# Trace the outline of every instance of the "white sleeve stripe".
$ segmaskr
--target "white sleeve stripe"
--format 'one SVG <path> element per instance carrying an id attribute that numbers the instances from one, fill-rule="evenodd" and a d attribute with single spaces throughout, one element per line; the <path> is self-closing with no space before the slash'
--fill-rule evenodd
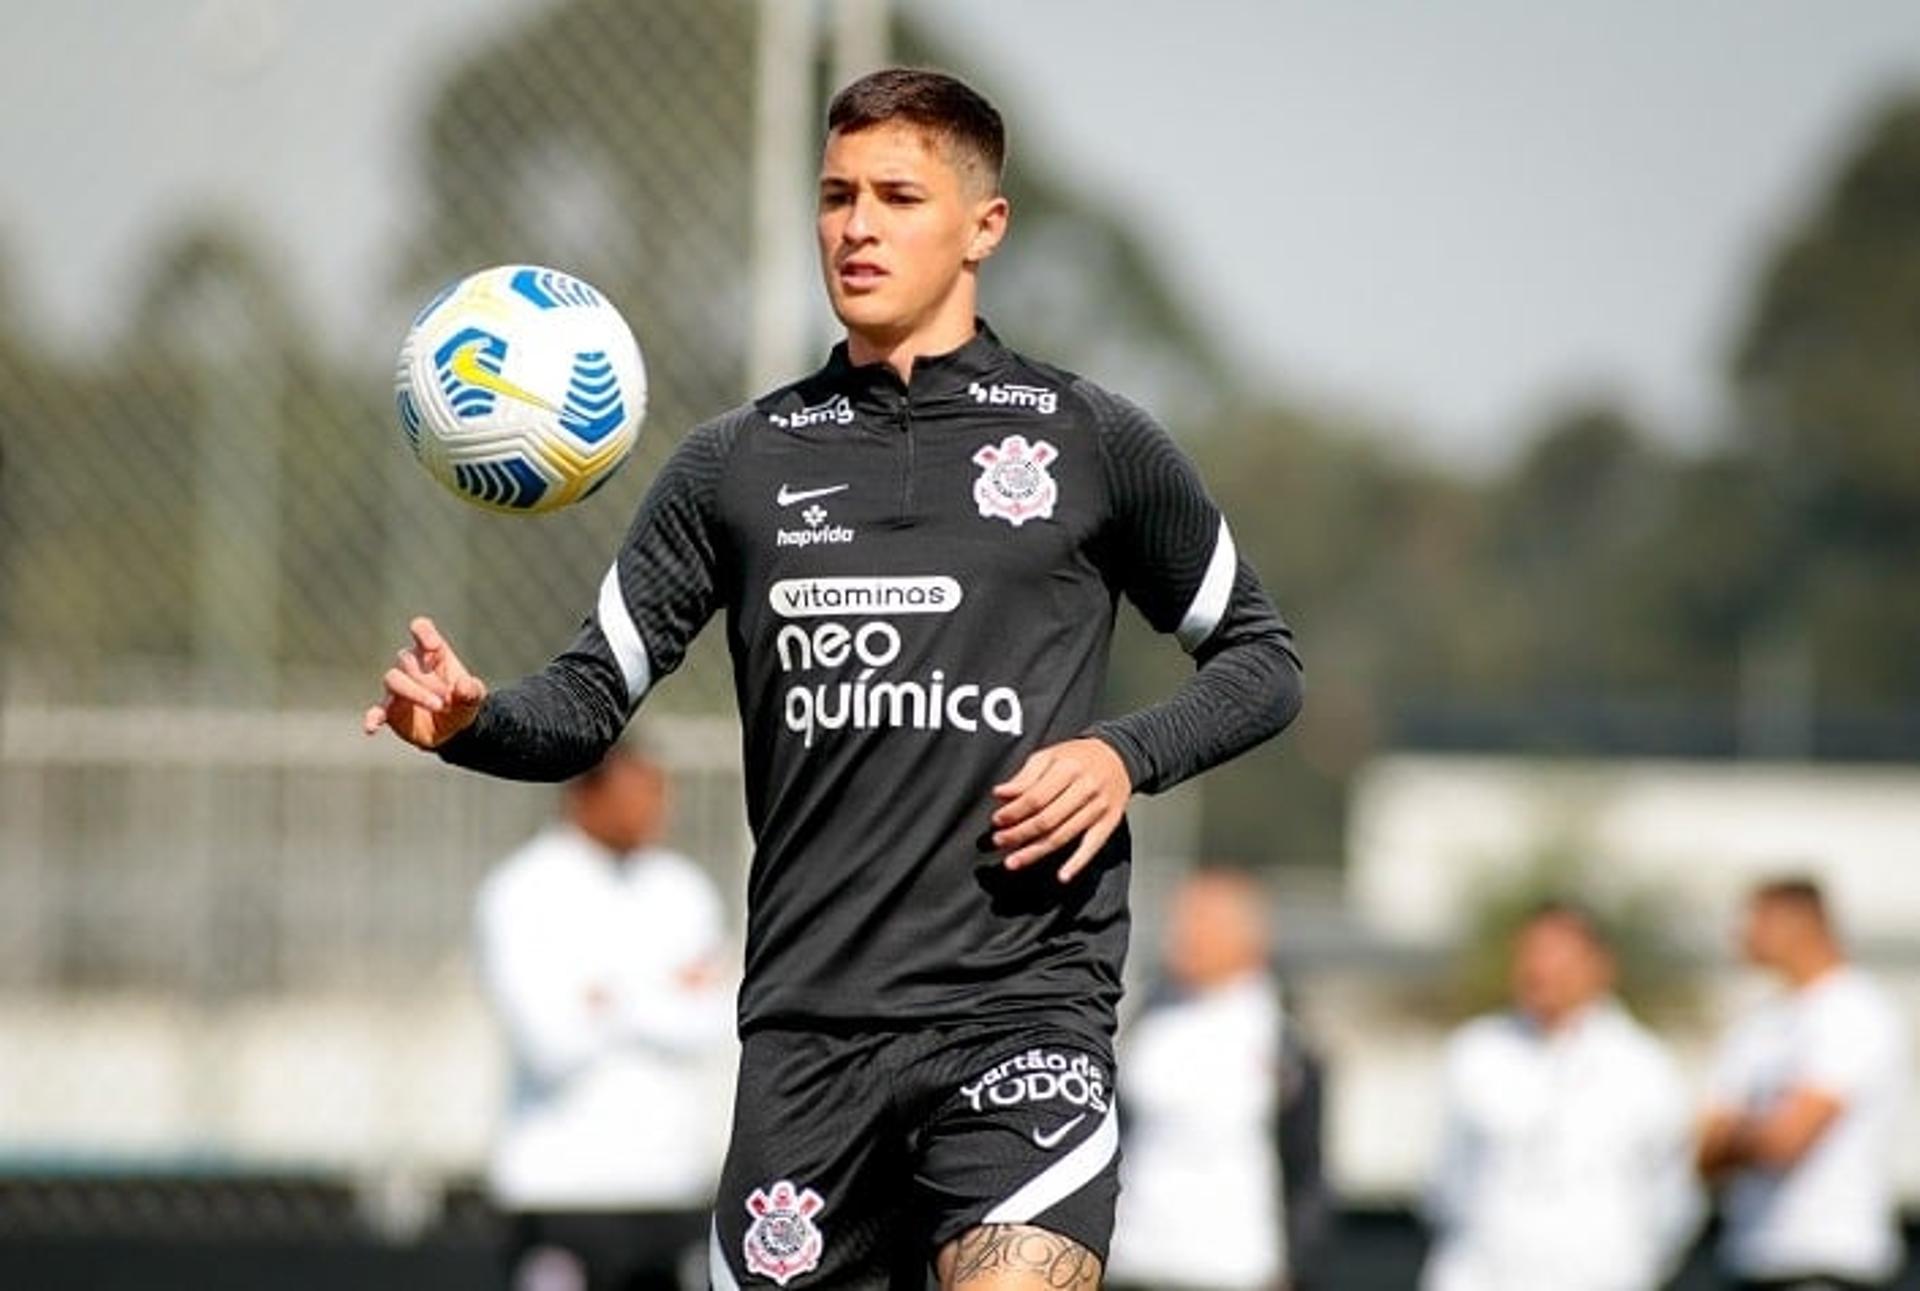
<path id="1" fill-rule="evenodd" d="M 708 1257 L 709 1261 L 709 1279 L 713 1291 L 740 1291 L 738 1283 L 725 1257 L 717 1227 L 717 1219 L 710 1221 Z"/>
<path id="2" fill-rule="evenodd" d="M 1237 569 L 1237 551 L 1226 520 L 1222 516 L 1212 555 L 1199 587 L 1176 631 L 1176 637 L 1183 648 L 1191 653 L 1210 637 L 1221 621 L 1230 600 Z"/>
<path id="3" fill-rule="evenodd" d="M 649 688 L 651 679 L 650 663 L 644 643 L 629 611 L 620 585 L 617 561 L 608 571 L 599 589 L 595 617 L 619 668 L 626 688 L 630 708 L 638 704 Z"/>
<path id="4" fill-rule="evenodd" d="M 981 1220 L 981 1224 L 1022 1224 L 1030 1222 L 1092 1181 L 1114 1158 L 1120 1145 L 1116 1111 L 1111 1108 L 1092 1135 L 988 1212 Z"/>

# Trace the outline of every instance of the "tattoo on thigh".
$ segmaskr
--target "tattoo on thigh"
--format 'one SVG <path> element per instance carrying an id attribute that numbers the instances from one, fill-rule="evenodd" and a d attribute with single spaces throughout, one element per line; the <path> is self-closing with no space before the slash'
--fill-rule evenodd
<path id="1" fill-rule="evenodd" d="M 1022 1225 L 986 1225 L 969 1230 L 957 1239 L 948 1287 L 959 1288 L 976 1278 L 994 1279 L 1009 1274 L 1027 1274 L 1052 1291 L 1094 1291 L 1099 1285 L 1101 1262 L 1089 1249 L 1066 1237 L 1037 1227 Z"/>

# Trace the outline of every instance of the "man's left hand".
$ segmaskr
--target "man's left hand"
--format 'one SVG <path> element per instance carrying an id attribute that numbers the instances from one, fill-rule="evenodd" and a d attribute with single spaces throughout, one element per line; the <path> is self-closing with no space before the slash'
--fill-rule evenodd
<path id="1" fill-rule="evenodd" d="M 1004 866 L 1015 871 L 1061 850 L 1078 837 L 1079 843 L 1057 874 L 1060 882 L 1068 882 L 1087 866 L 1121 821 L 1133 787 L 1124 764 L 1113 748 L 1099 738 L 1077 738 L 1036 750 L 1013 777 L 992 791 L 1002 804 L 992 817 L 994 846 L 1006 853 Z"/>

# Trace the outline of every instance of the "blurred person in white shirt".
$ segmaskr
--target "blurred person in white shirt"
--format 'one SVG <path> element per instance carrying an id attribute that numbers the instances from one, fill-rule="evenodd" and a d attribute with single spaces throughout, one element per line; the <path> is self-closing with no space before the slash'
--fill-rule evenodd
<path id="1" fill-rule="evenodd" d="M 1171 905 L 1164 950 L 1165 988 L 1121 1035 L 1122 1184 L 1107 1280 L 1115 1288 L 1205 1288 L 1211 1291 L 1255 1291 L 1301 1285 L 1289 1277 L 1289 1245 L 1310 1246 L 1330 1216 L 1319 1168 L 1319 1066 L 1283 1012 L 1281 991 L 1270 964 L 1270 931 L 1264 893 L 1252 876 L 1223 868 L 1198 871 L 1183 884 Z M 1283 1163 L 1279 1149 L 1284 1139 L 1295 1159 Z"/>
<path id="2" fill-rule="evenodd" d="M 1677 1268 L 1697 1226 L 1702 1205 L 1690 1171 L 1690 1099 L 1666 1050 L 1612 997 L 1615 961 L 1596 919 L 1575 905 L 1552 902 L 1534 911 L 1516 935 L 1510 968 L 1514 1010 L 1473 1020 L 1454 1033 L 1445 1059 L 1443 1143 L 1427 1201 L 1436 1240 L 1422 1279 L 1423 1291 L 1653 1291 Z"/>
<path id="3" fill-rule="evenodd" d="M 731 1044 L 731 1008 L 721 969 L 725 929 L 722 905 L 712 883 L 693 861 L 661 846 L 669 791 L 665 770 L 630 741 L 564 788 L 561 817 L 501 863 L 482 886 L 476 909 L 477 950 L 484 985 L 512 1053 L 512 1090 L 488 1165 L 492 1200 L 510 1218 L 507 1257 L 513 1291 L 651 1291 L 678 1287 L 690 1252 L 701 1252 L 725 1135 L 725 1056 Z"/>
<path id="4" fill-rule="evenodd" d="M 1698 1147 L 1698 1163 L 1707 1180 L 1724 1185 L 1722 1262 L 1734 1285 L 1759 1291 L 1840 1291 L 1889 1285 L 1903 1262 L 1892 1154 L 1908 1077 L 1907 1023 L 1882 989 L 1846 959 L 1817 883 L 1797 877 L 1762 884 L 1748 900 L 1743 940 L 1747 959 L 1777 976 L 1786 988 L 1731 1031 L 1718 1056 Z"/>

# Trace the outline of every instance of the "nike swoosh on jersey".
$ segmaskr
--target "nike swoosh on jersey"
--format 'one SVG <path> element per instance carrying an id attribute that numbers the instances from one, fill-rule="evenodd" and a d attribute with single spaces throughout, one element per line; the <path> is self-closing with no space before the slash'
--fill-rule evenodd
<path id="1" fill-rule="evenodd" d="M 851 485 L 844 483 L 836 485 L 802 490 L 793 490 L 783 483 L 776 496 L 777 505 L 784 507 L 800 502 L 831 495 L 847 489 Z"/>
<path id="2" fill-rule="evenodd" d="M 1072 1118 L 1049 1133 L 1044 1133 L 1036 1126 L 1032 1131 L 1032 1138 L 1036 1145 L 1044 1149 L 1052 1149 L 1069 1133 L 1078 1125 L 1086 1119 L 1087 1114 L 1083 1113 Z"/>
<path id="3" fill-rule="evenodd" d="M 463 382 L 551 412 L 559 411 L 554 405 L 522 387 L 482 367 L 475 356 L 485 341 L 475 341 L 458 348 L 448 360 L 448 368 L 456 378 Z"/>

